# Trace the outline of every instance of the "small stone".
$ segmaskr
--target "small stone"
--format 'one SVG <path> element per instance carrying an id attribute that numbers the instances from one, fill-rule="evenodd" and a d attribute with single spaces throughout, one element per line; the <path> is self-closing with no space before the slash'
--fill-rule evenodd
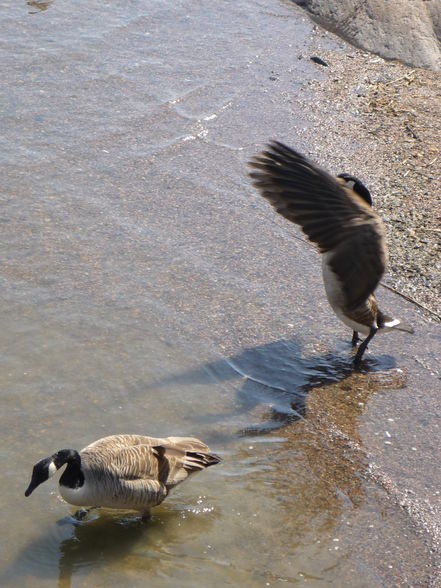
<path id="1" fill-rule="evenodd" d="M 318 56 L 314 55 L 309 58 L 315 63 L 326 67 L 328 67 L 328 63 Z"/>

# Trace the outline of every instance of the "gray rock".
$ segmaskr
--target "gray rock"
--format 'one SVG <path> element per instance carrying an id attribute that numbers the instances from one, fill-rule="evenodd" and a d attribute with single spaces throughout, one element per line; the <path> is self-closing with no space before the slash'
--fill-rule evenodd
<path id="1" fill-rule="evenodd" d="M 359 47 L 390 59 L 398 59 L 413 66 L 426 67 L 436 70 L 441 70 L 441 0 L 293 0 L 299 5 L 308 10 L 324 26 L 331 29 Z"/>

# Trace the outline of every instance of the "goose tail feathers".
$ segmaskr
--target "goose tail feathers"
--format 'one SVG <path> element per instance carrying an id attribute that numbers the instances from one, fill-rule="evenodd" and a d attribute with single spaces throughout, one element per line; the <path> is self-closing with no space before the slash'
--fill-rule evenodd
<path id="1" fill-rule="evenodd" d="M 187 451 L 185 457 L 184 468 L 190 471 L 194 471 L 201 470 L 214 465 L 218 464 L 221 460 L 221 458 L 215 454 L 210 453 L 206 453 L 191 451 Z"/>

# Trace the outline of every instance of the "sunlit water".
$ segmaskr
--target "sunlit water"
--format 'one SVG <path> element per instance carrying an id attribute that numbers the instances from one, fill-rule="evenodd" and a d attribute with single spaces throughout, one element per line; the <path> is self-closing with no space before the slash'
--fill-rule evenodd
<path id="1" fill-rule="evenodd" d="M 274 215 L 252 191 L 246 177 L 246 160 L 261 142 L 272 136 L 285 137 L 309 126 L 307 115 L 296 106 L 297 96 L 308 91 L 308 80 L 321 74 L 307 58 L 314 41 L 312 25 L 292 3 L 274 0 L 217 2 L 141 1 L 104 3 L 55 0 L 51 2 L 3 2 L 0 29 L 2 73 L 2 194 L 1 433 L 1 586 L 268 586 L 279 585 L 392 586 L 405 580 L 424 587 L 436 562 L 439 443 L 432 426 L 440 411 L 431 400 L 439 383 L 437 356 L 441 345 L 439 329 L 424 323 L 411 348 L 404 334 L 372 342 L 364 374 L 351 374 L 349 334 L 335 322 L 323 297 L 317 255 Z M 79 524 L 71 516 L 71 509 L 58 498 L 55 479 L 40 486 L 28 500 L 23 496 L 34 462 L 65 446 L 79 449 L 97 438 L 114 433 L 199 436 L 224 460 L 181 486 L 144 523 L 133 513 L 95 512 Z M 385 299 L 403 314 L 413 312 L 392 296 Z M 425 342 L 424 327 L 430 329 L 430 346 Z M 290 90 L 275 89 L 275 81 Z"/>

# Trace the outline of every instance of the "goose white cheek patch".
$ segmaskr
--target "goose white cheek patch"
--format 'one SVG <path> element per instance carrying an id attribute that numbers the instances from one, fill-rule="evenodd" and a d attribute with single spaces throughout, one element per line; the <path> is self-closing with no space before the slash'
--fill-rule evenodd
<path id="1" fill-rule="evenodd" d="M 54 462 L 51 462 L 49 466 L 48 471 L 49 477 L 51 477 L 56 473 L 57 469 L 57 468 Z"/>

